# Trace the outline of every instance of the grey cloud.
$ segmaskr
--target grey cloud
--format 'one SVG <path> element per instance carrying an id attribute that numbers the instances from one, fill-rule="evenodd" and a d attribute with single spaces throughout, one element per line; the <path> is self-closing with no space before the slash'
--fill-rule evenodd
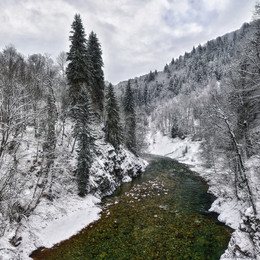
<path id="1" fill-rule="evenodd" d="M 0 48 L 10 43 L 14 44 L 18 50 L 26 55 L 34 53 L 49 53 L 56 57 L 60 51 L 68 51 L 69 43 L 68 39 L 73 17 L 76 12 L 81 14 L 87 35 L 92 29 L 96 32 L 102 45 L 105 66 L 104 70 L 106 79 L 114 83 L 143 74 L 155 69 L 161 70 L 166 62 L 170 62 L 172 58 L 191 50 L 194 46 L 238 28 L 245 22 L 250 20 L 251 12 L 254 5 L 253 1 L 235 0 L 213 0 L 209 2 L 205 0 L 152 0 L 113 0 L 109 1 L 103 0 L 22 0 L 0 0 L 0 20 L 1 24 L 0 33 Z"/>

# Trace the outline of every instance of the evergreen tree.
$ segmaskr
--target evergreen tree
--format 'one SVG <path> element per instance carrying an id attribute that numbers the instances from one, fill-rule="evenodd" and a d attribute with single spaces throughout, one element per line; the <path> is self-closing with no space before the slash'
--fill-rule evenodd
<path id="1" fill-rule="evenodd" d="M 174 138 L 178 137 L 182 139 L 184 139 L 184 135 L 180 129 L 179 126 L 177 116 L 173 116 L 172 119 L 172 123 L 171 121 L 172 125 L 171 132 L 171 137 Z"/>
<path id="2" fill-rule="evenodd" d="M 193 56 L 196 52 L 194 45 L 193 48 L 191 52 L 191 56 Z"/>
<path id="3" fill-rule="evenodd" d="M 119 108 L 114 92 L 112 84 L 109 84 L 106 96 L 106 112 L 105 133 L 105 140 L 110 143 L 116 148 L 114 149 L 118 149 L 120 144 L 121 144 L 122 138 L 122 129 L 120 123 Z"/>
<path id="4" fill-rule="evenodd" d="M 69 90 L 72 108 L 71 109 L 71 115 L 75 122 L 74 132 L 75 138 L 78 142 L 78 147 L 77 151 L 78 155 L 77 176 L 78 190 L 80 196 L 84 196 L 87 191 L 87 186 L 89 175 L 89 170 L 91 166 L 94 148 L 94 138 L 92 129 L 90 127 L 93 120 L 93 114 L 90 105 L 88 90 L 91 80 L 90 75 L 91 67 L 90 56 L 88 55 L 84 30 L 80 16 L 76 13 L 72 27 L 72 36 L 70 36 L 71 44 L 67 59 L 69 62 L 66 72 L 67 77 L 70 88 Z"/>
<path id="5" fill-rule="evenodd" d="M 147 77 L 147 82 L 149 82 L 155 80 L 155 72 L 154 74 L 151 70 Z"/>
<path id="6" fill-rule="evenodd" d="M 92 99 L 94 104 L 99 110 L 101 112 L 103 111 L 104 91 L 104 75 L 102 67 L 103 67 L 102 53 L 101 46 L 95 33 L 91 32 L 89 36 L 87 47 L 87 49 L 91 64 L 90 73 L 91 71 L 91 87 L 90 92 L 91 90 Z"/>
<path id="7" fill-rule="evenodd" d="M 77 179 L 79 195 L 82 196 L 86 195 L 87 191 L 87 185 L 89 177 L 89 170 L 91 166 L 92 162 L 93 153 L 95 148 L 94 143 L 95 139 L 92 133 L 93 132 L 90 126 L 93 121 L 93 113 L 90 104 L 90 102 L 86 88 L 82 88 L 79 94 L 79 101 L 77 105 L 75 105 L 75 111 L 77 116 L 75 119 L 76 123 L 75 125 L 74 134 L 78 141 L 78 146 L 77 151 L 78 155 L 77 174 Z"/>
<path id="8" fill-rule="evenodd" d="M 144 87 L 143 99 L 144 105 L 147 106 L 148 100 L 148 87 L 146 83 Z"/>
<path id="9" fill-rule="evenodd" d="M 124 105 L 125 123 L 125 143 L 127 148 L 132 152 L 136 154 L 136 117 L 134 101 L 133 93 L 130 85 L 130 81 L 129 80 L 126 88 L 126 92 L 124 98 L 123 107 Z"/>
<path id="10" fill-rule="evenodd" d="M 50 71 L 48 77 L 48 85 L 47 104 L 47 127 L 46 140 L 47 150 L 50 154 L 49 157 L 54 158 L 53 154 L 56 146 L 56 142 L 57 140 L 56 138 L 55 127 L 57 120 L 58 116 L 57 109 L 55 102 L 55 99 L 53 89 L 53 81 L 54 73 L 56 72 Z"/>
<path id="11" fill-rule="evenodd" d="M 70 50 L 67 54 L 67 61 L 69 62 L 67 67 L 66 72 L 68 83 L 70 87 L 69 92 L 71 100 L 71 105 L 75 105 L 77 101 L 79 93 L 83 83 L 86 83 L 88 86 L 89 76 L 89 66 L 87 61 L 88 59 L 85 34 L 85 31 L 79 14 L 76 14 L 73 21 L 72 26 L 72 34 L 69 38 L 71 42 Z"/>
<path id="12" fill-rule="evenodd" d="M 174 92 L 174 78 L 172 78 L 174 77 L 170 78 L 168 89 L 169 91 Z"/>
<path id="13" fill-rule="evenodd" d="M 164 73 L 167 73 L 169 71 L 169 67 L 167 63 L 164 68 Z"/>

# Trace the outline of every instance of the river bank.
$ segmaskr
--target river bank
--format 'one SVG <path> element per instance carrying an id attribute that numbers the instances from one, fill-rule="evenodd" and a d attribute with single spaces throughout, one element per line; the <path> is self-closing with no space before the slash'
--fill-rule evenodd
<path id="1" fill-rule="evenodd" d="M 193 170 L 206 180 L 209 185 L 209 189 L 208 192 L 212 194 L 217 198 L 211 206 L 210 210 L 219 214 L 218 219 L 235 230 L 233 233 L 227 249 L 221 257 L 221 260 L 242 259 L 246 259 L 250 260 L 255 259 L 260 259 L 260 252 L 256 253 L 256 257 L 252 257 L 252 253 L 259 249 L 260 234 L 256 231 L 255 242 L 255 246 L 252 242 L 252 239 L 244 226 L 244 222 L 249 221 L 252 215 L 251 209 L 249 208 L 247 204 L 237 200 L 230 180 L 233 173 L 224 168 L 220 156 L 216 161 L 215 168 L 206 168 L 202 157 L 200 148 L 201 142 L 199 141 L 193 141 L 188 137 L 183 140 L 178 138 L 174 139 L 164 136 L 159 132 L 149 135 L 149 153 L 170 157 L 188 165 Z M 257 195 L 255 202 L 259 213 L 260 211 L 260 199 L 258 185 L 260 182 L 258 174 L 260 167 L 260 162 L 259 158 L 252 158 L 246 162 L 247 171 L 250 175 L 248 177 L 253 189 Z"/>
<path id="2" fill-rule="evenodd" d="M 67 197 L 61 198 L 60 202 L 51 206 L 49 200 L 44 200 L 41 207 L 35 213 L 27 222 L 27 228 L 23 232 L 23 244 L 18 247 L 19 251 L 15 248 L 10 246 L 9 239 L 14 234 L 11 234 L 0 241 L 0 247 L 2 255 L 0 259 L 30 259 L 28 256 L 33 250 L 42 246 L 49 247 L 58 242 L 69 237 L 93 221 L 99 218 L 101 210 L 99 205 L 100 199 L 96 197 L 90 196 L 85 199 L 73 198 L 70 193 L 70 202 Z M 203 161 L 200 155 L 200 142 L 193 142 L 188 138 L 183 140 L 177 139 L 171 139 L 158 133 L 151 140 L 149 148 L 149 153 L 157 154 L 170 157 L 189 165 L 195 171 L 201 175 L 207 181 L 210 186 L 209 191 L 218 198 L 213 204 L 210 210 L 220 213 L 218 219 L 236 230 L 233 234 L 230 244 L 226 252 L 221 259 L 238 259 L 230 256 L 233 247 L 237 244 L 232 241 L 240 239 L 240 248 L 244 251 L 248 251 L 252 250 L 252 245 L 250 244 L 245 232 L 243 234 L 238 228 L 241 222 L 240 210 L 243 205 L 239 205 L 229 196 L 231 192 L 225 182 L 225 175 L 230 174 L 222 169 L 206 169 L 203 165 Z M 55 230 L 59 230 L 59 226 L 62 227 L 63 223 L 67 223 L 66 219 L 74 225 L 68 225 L 74 229 L 64 230 L 52 237 L 50 234 Z M 75 218 L 70 216 L 77 216 L 77 214 L 81 215 L 84 220 L 78 228 L 74 223 Z M 85 208 L 89 208 L 90 215 L 86 212 L 82 215 Z M 65 235 L 61 233 L 66 230 L 72 233 Z M 131 177 L 126 177 L 124 181 L 131 181 Z M 216 175 L 216 171 L 221 172 L 221 175 Z M 222 180 L 215 176 L 221 176 Z M 63 211 L 66 206 L 67 210 Z M 11 257 L 12 256 L 17 256 L 17 258 Z M 45 234 L 40 238 L 41 234 Z M 255 167 L 258 167 L 256 162 Z M 251 258 L 243 258 L 246 259 L 253 259 Z"/>
<path id="3" fill-rule="evenodd" d="M 31 257 L 36 260 L 71 259 L 77 260 L 86 259 L 174 259 L 180 260 L 187 259 L 204 259 L 208 258 L 217 260 L 224 251 L 230 238 L 231 229 L 219 224 L 214 215 L 208 214 L 208 209 L 212 201 L 211 197 L 207 192 L 208 187 L 204 181 L 184 165 L 169 158 L 147 155 L 148 165 L 144 173 L 130 183 L 121 185 L 113 195 L 104 199 L 101 205 L 103 210 L 100 219 L 84 229 L 80 233 L 52 248 L 41 251 Z"/>
<path id="4" fill-rule="evenodd" d="M 77 187 L 74 179 L 73 172 L 77 165 L 76 154 L 71 153 L 70 147 L 62 146 L 59 148 L 64 150 L 62 154 L 64 155 L 62 159 L 67 163 L 62 164 L 65 170 L 60 174 L 56 173 L 59 178 L 53 185 L 53 192 L 56 196 L 51 200 L 43 196 L 38 205 L 32 214 L 28 217 L 24 217 L 20 223 L 11 223 L 10 227 L 6 228 L 5 234 L 0 239 L 0 260 L 29 260 L 31 252 L 41 247 L 51 247 L 55 244 L 72 236 L 94 221 L 100 218 L 101 208 L 100 206 L 101 198 L 114 192 L 115 189 L 125 182 L 130 182 L 132 178 L 138 176 L 145 168 L 147 164 L 144 160 L 123 149 L 116 153 L 114 149 L 111 145 L 105 143 L 101 140 L 97 140 L 96 143 L 98 153 L 93 163 L 90 171 L 89 186 L 92 193 L 83 198 L 77 196 Z M 20 242 L 15 246 L 10 243 L 16 232 Z"/>

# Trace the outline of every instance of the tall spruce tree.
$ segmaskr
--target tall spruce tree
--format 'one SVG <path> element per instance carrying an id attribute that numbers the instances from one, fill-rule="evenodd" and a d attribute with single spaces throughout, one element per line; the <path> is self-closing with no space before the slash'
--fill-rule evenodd
<path id="1" fill-rule="evenodd" d="M 77 138 L 78 142 L 77 152 L 78 154 L 77 175 L 77 179 L 79 195 L 82 196 L 86 195 L 87 191 L 87 185 L 89 178 L 89 170 L 91 166 L 92 162 L 93 154 L 95 147 L 94 143 L 95 139 L 93 134 L 93 130 L 91 128 L 91 124 L 93 121 L 93 114 L 88 95 L 86 88 L 82 88 L 78 96 L 79 97 L 79 101 L 77 105 L 75 105 L 75 113 L 77 116 L 75 119 L 76 122 L 74 130 L 75 138 Z"/>
<path id="2" fill-rule="evenodd" d="M 87 50 L 89 57 L 91 65 L 90 69 L 91 77 L 91 81 L 90 83 L 91 87 L 90 89 L 93 103 L 96 108 L 101 112 L 103 111 L 104 93 L 104 86 L 105 88 L 104 79 L 104 75 L 102 67 L 103 67 L 101 44 L 100 44 L 96 34 L 92 31 L 89 36 L 87 46 Z"/>
<path id="3" fill-rule="evenodd" d="M 89 68 L 87 51 L 86 42 L 87 44 L 86 38 L 85 31 L 79 14 L 76 14 L 73 21 L 71 35 L 68 39 L 71 41 L 70 50 L 67 54 L 67 61 L 69 62 L 66 70 L 66 74 L 69 86 L 69 93 L 71 101 L 73 107 L 77 102 L 78 96 L 81 90 L 81 88 L 84 83 L 87 85 L 89 84 Z"/>
<path id="4" fill-rule="evenodd" d="M 123 103 L 125 119 L 125 137 L 125 144 L 128 149 L 132 152 L 136 154 L 137 153 L 136 148 L 136 117 L 133 92 L 130 85 L 130 81 L 128 81 L 124 98 Z"/>
<path id="5" fill-rule="evenodd" d="M 119 108 L 115 95 L 113 88 L 113 85 L 110 83 L 107 90 L 106 99 L 106 107 L 105 105 L 106 112 L 105 133 L 105 140 L 110 143 L 116 148 L 114 149 L 118 149 L 122 141 L 122 128 L 120 124 Z"/>
<path id="6" fill-rule="evenodd" d="M 93 115 L 90 103 L 88 89 L 91 78 L 90 77 L 90 70 L 91 64 L 87 50 L 85 34 L 80 15 L 76 14 L 72 25 L 72 29 L 70 38 L 71 42 L 70 51 L 67 56 L 68 66 L 66 72 L 69 87 L 71 108 L 71 116 L 75 122 L 74 133 L 77 144 L 78 161 L 77 168 L 77 179 L 79 195 L 84 196 L 87 191 L 87 185 L 89 177 L 89 172 L 92 162 L 94 147 L 94 140 L 93 132 L 91 128 L 91 124 L 93 121 Z"/>

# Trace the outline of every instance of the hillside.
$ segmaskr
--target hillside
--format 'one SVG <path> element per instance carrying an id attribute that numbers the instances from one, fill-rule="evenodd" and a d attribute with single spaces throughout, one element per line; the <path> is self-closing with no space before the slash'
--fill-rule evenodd
<path id="1" fill-rule="evenodd" d="M 31 252 L 42 246 L 49 247 L 75 234 L 91 222 L 98 219 L 101 210 L 99 204 L 103 197 L 111 194 L 124 182 L 128 182 L 143 172 L 147 163 L 135 153 L 131 152 L 122 140 L 123 131 L 119 126 L 115 131 L 115 124 L 112 129 L 109 120 L 113 121 L 113 115 L 117 115 L 118 105 L 113 93 L 113 87 L 109 89 L 110 95 L 105 95 L 104 77 L 102 67 L 101 47 L 95 34 L 91 33 L 87 44 L 81 20 L 79 15 L 75 15 L 72 34 L 81 45 L 72 46 L 69 54 L 62 52 L 55 63 L 48 55 L 34 54 L 26 58 L 16 50 L 14 46 L 7 46 L 0 54 L 0 259 L 28 259 Z M 86 55 L 90 68 L 86 69 Z M 88 76 L 92 68 L 91 81 Z M 91 52 L 91 58 L 85 54 Z"/>
<path id="2" fill-rule="evenodd" d="M 130 83 L 134 91 L 137 107 L 138 127 L 139 131 L 138 140 L 140 149 L 182 160 L 194 166 L 198 171 L 211 185 L 210 191 L 218 198 L 211 208 L 220 214 L 219 219 L 235 229 L 228 249 L 221 259 L 235 259 L 239 257 L 247 259 L 258 259 L 259 253 L 260 210 L 259 206 L 260 194 L 258 187 L 260 181 L 257 173 L 260 165 L 259 154 L 260 122 L 259 113 L 260 109 L 259 90 L 260 75 L 259 70 L 259 48 L 260 40 L 259 36 L 260 20 L 255 20 L 249 24 L 245 24 L 238 30 L 209 41 L 204 46 L 200 45 L 166 65 L 163 71 L 154 71 L 140 77 L 119 83 L 116 87 L 119 97 L 124 95 L 125 86 Z"/>
<path id="3" fill-rule="evenodd" d="M 241 46 L 245 44 L 246 39 L 251 38 L 255 24 L 254 22 L 250 24 L 246 23 L 239 29 L 235 31 L 216 38 L 216 39 L 208 41 L 206 44 L 195 47 L 189 52 L 185 52 L 185 54 L 180 56 L 176 59 L 172 58 L 171 62 L 165 65 L 163 71 L 151 71 L 147 74 L 133 79 L 129 79 L 132 87 L 135 93 L 136 104 L 139 106 L 148 105 L 152 111 L 157 102 L 162 103 L 161 101 L 171 99 L 179 94 L 189 94 L 194 90 L 206 87 L 210 81 L 214 79 L 219 81 L 227 77 L 230 65 L 240 57 L 242 52 Z M 120 94 L 124 94 L 124 88 L 127 84 L 128 80 L 118 83 L 116 86 Z"/>
<path id="4" fill-rule="evenodd" d="M 111 145 L 106 143 L 103 136 L 102 131 L 97 130 L 98 136 L 96 143 L 96 151 L 94 157 L 94 162 L 90 170 L 89 182 L 88 186 L 89 194 L 84 198 L 78 197 L 77 192 L 76 172 L 77 166 L 77 154 L 75 150 L 72 152 L 73 147 L 72 130 L 72 123 L 66 120 L 64 132 L 57 135 L 57 146 L 55 152 L 55 161 L 46 177 L 42 172 L 45 158 L 42 154 L 42 149 L 38 139 L 34 137 L 32 128 L 28 128 L 24 133 L 23 140 L 16 153 L 19 160 L 19 164 L 17 168 L 17 172 L 13 177 L 11 187 L 9 186 L 10 193 L 5 192 L 1 202 L 1 231 L 3 235 L 0 239 L 1 249 L 5 259 L 10 259 L 18 256 L 22 259 L 29 259 L 29 254 L 34 250 L 42 246 L 50 247 L 59 242 L 72 236 L 91 222 L 98 219 L 101 210 L 98 204 L 101 198 L 112 193 L 122 182 L 128 182 L 143 171 L 145 164 L 143 160 L 137 158 L 124 148 L 117 152 Z M 8 170 L 13 164 L 13 159 L 11 155 L 5 155 L 5 163 L 1 168 Z M 61 122 L 57 121 L 57 129 Z"/>

